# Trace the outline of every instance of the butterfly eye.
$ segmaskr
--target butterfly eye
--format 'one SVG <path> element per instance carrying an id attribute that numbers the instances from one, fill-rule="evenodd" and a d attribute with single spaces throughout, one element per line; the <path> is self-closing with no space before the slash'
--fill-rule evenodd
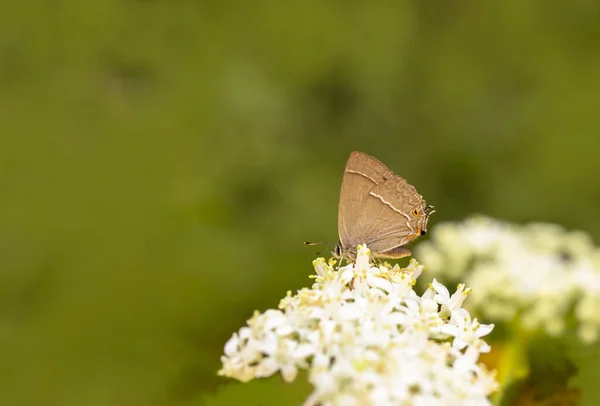
<path id="1" fill-rule="evenodd" d="M 417 209 L 413 209 L 412 212 L 413 216 L 415 216 L 415 217 L 419 215 L 419 210 Z"/>

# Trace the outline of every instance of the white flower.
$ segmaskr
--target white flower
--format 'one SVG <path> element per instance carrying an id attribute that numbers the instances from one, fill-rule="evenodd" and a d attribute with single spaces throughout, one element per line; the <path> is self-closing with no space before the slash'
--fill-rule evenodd
<path id="1" fill-rule="evenodd" d="M 307 369 L 313 390 L 305 405 L 390 405 L 403 404 L 426 405 L 490 405 L 488 397 L 497 387 L 495 376 L 478 363 L 479 353 L 490 348 L 481 338 L 491 331 L 493 325 L 481 325 L 461 306 L 469 291 L 462 284 L 452 296 L 442 284 L 435 280 L 423 295 L 419 296 L 412 288 L 423 268 L 414 259 L 406 269 L 371 266 L 367 246 L 359 246 L 356 263 L 334 270 L 332 264 L 320 259 L 314 261 L 315 282 L 311 289 L 301 289 L 295 296 L 290 293 L 280 302 L 279 309 L 256 314 L 225 345 L 220 374 L 244 381 L 280 373 L 286 381 L 294 380 L 299 369 Z"/>
<path id="2" fill-rule="evenodd" d="M 471 291 L 471 289 L 465 289 L 465 284 L 460 284 L 457 286 L 457 290 L 451 297 L 448 290 L 448 289 L 434 278 L 431 287 L 436 293 L 434 298 L 436 302 L 442 305 L 442 312 L 445 314 L 450 314 L 454 311 L 460 309 L 464 301 Z"/>
<path id="3" fill-rule="evenodd" d="M 568 232 L 558 225 L 550 224 L 533 224 L 519 226 L 480 216 L 459 223 L 447 223 L 439 225 L 431 231 L 432 239 L 417 248 L 416 254 L 432 273 L 440 278 L 461 279 L 474 289 L 468 307 L 471 311 L 488 319 L 500 322 L 511 322 L 516 320 L 524 330 L 543 329 L 547 334 L 555 336 L 563 333 L 571 306 L 575 304 L 575 315 L 579 323 L 579 334 L 584 341 L 591 342 L 600 338 L 600 315 L 597 311 L 598 303 L 593 298 L 600 297 L 600 249 L 594 246 L 589 236 L 582 232 Z M 461 308 L 460 295 L 449 297 L 448 291 L 434 280 L 432 289 L 435 293 L 435 300 L 442 305 L 442 311 L 453 312 L 457 306 Z"/>
<path id="4" fill-rule="evenodd" d="M 453 344 L 454 348 L 461 350 L 468 346 L 476 349 L 482 352 L 489 352 L 490 348 L 488 344 L 479 339 L 484 336 L 489 334 L 494 328 L 494 324 L 481 324 L 475 319 L 471 320 L 471 316 L 467 310 L 463 308 L 452 311 L 451 322 L 440 327 L 440 331 L 454 337 Z"/>
<path id="5" fill-rule="evenodd" d="M 595 294 L 587 294 L 582 296 L 575 309 L 575 313 L 581 324 L 578 333 L 582 340 L 587 343 L 591 343 L 597 340 L 600 335 L 600 293 Z"/>

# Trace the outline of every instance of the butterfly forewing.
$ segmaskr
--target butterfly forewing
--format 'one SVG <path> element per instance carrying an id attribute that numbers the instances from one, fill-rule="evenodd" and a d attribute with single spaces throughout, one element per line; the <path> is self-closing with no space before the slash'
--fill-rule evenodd
<path id="1" fill-rule="evenodd" d="M 356 173 L 371 180 L 376 186 L 387 180 L 396 176 L 387 166 L 378 160 L 368 155 L 358 151 L 354 151 L 350 155 L 346 164 L 345 173 Z"/>

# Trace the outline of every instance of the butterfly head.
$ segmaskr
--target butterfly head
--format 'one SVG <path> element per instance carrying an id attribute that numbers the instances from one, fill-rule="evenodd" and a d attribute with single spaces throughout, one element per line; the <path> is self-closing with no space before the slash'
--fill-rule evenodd
<path id="1" fill-rule="evenodd" d="M 333 257 L 339 260 L 345 260 L 349 262 L 353 262 L 356 258 L 357 254 L 357 248 L 352 246 L 348 247 L 344 247 L 340 241 L 339 243 L 335 245 L 333 251 L 331 252 Z"/>

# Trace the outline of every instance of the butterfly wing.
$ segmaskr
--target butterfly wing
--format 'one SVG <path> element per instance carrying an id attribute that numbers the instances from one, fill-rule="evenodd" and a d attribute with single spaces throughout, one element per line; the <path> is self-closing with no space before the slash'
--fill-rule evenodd
<path id="1" fill-rule="evenodd" d="M 362 227 L 364 217 L 365 209 L 368 203 L 373 197 L 368 194 L 377 185 L 378 173 L 374 171 L 372 173 L 362 168 L 357 168 L 357 159 L 362 159 L 361 155 L 356 155 L 354 152 L 350 157 L 343 176 L 338 209 L 338 233 L 342 250 L 354 249 L 358 244 L 366 242 L 366 238 L 369 231 Z"/>
<path id="2" fill-rule="evenodd" d="M 409 255 L 410 251 L 400 247 L 419 235 L 419 220 L 421 213 L 425 214 L 424 201 L 412 186 L 389 170 L 383 163 L 365 154 L 355 151 L 350 156 L 343 176 L 338 213 L 338 230 L 342 251 L 353 253 L 358 244 L 367 243 L 374 255 L 394 258 Z M 418 210 L 418 217 L 413 214 L 414 209 Z"/>

